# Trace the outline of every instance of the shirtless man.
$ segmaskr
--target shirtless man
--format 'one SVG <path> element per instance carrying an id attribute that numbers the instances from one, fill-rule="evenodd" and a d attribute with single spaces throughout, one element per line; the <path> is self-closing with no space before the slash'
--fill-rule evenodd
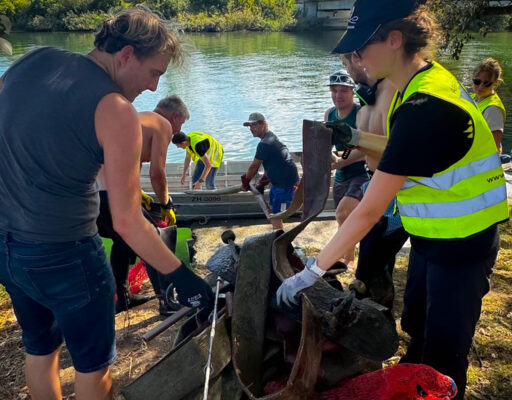
<path id="1" fill-rule="evenodd" d="M 359 257 L 355 274 L 356 280 L 352 286 L 362 294 L 368 295 L 374 300 L 390 308 L 393 304 L 394 292 L 392 277 L 396 254 L 401 248 L 408 237 L 401 224 L 399 216 L 394 213 L 394 200 L 389 206 L 382 218 L 370 231 L 360 243 Z M 368 78 L 360 66 L 352 60 L 352 55 L 343 55 L 342 60 L 348 72 L 359 86 L 356 94 L 364 105 L 357 114 L 356 125 L 358 129 L 368 142 L 374 141 L 381 144 L 386 135 L 388 110 L 396 89 L 388 80 L 375 81 Z M 366 153 L 366 159 L 370 176 L 377 167 L 382 155 L 382 151 L 367 148 L 363 145 L 359 149 Z M 374 137 L 380 134 L 384 137 Z M 377 135 L 364 133 L 371 132 Z"/>
<path id="2" fill-rule="evenodd" d="M 172 205 L 172 200 L 168 193 L 168 188 L 165 169 L 168 147 L 175 130 L 179 131 L 183 122 L 189 118 L 188 110 L 182 100 L 178 96 L 174 95 L 161 100 L 158 104 L 154 112 L 142 112 L 138 114 L 142 129 L 142 145 L 140 163 L 150 162 L 150 178 L 152 187 L 160 203 L 162 217 L 170 225 L 176 224 L 176 220 Z M 129 267 L 135 260 L 136 255 L 132 250 L 114 229 L 108 201 L 107 188 L 103 168 L 101 168 L 97 180 L 100 192 L 100 214 L 97 221 L 100 236 L 113 239 L 110 261 L 116 283 L 117 302 L 116 307 L 116 314 L 148 301 L 151 297 L 146 295 L 136 295 L 129 292 L 127 279 Z M 164 293 L 169 282 L 148 264 L 147 270 L 157 297 L 159 301 L 159 311 L 161 315 L 169 315 L 173 310 L 167 308 L 164 299 Z M 142 191 L 142 201 L 149 211 L 153 199 Z"/>

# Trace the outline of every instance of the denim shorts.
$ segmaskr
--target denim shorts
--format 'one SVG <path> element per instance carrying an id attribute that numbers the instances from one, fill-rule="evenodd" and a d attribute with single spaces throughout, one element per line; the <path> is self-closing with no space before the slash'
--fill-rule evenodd
<path id="1" fill-rule="evenodd" d="M 11 234 L 0 232 L 0 283 L 4 285 L 11 298 L 16 317 L 22 329 L 22 338 L 27 353 L 36 356 L 48 355 L 54 351 L 65 341 L 76 370 L 83 373 L 93 372 L 105 368 L 116 359 L 114 313 L 114 302 L 115 284 L 111 269 L 107 262 L 102 242 L 98 235 L 77 241 L 61 243 L 47 243 L 22 240 Z"/>

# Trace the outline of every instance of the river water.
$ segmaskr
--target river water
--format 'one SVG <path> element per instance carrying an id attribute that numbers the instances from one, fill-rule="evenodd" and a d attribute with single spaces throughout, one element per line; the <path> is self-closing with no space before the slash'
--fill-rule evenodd
<path id="1" fill-rule="evenodd" d="M 258 142 L 242 124 L 251 112 L 258 111 L 266 116 L 270 127 L 292 151 L 301 151 L 301 132 L 303 119 L 322 119 L 325 110 L 332 105 L 329 90 L 326 85 L 329 74 L 341 67 L 339 56 L 329 54 L 343 33 L 339 31 L 292 33 L 262 33 L 248 32 L 189 34 L 187 45 L 189 56 L 185 65 L 178 69 L 170 68 L 162 77 L 156 92 L 146 91 L 135 100 L 134 105 L 138 111 L 152 111 L 160 99 L 170 94 L 178 94 L 188 106 L 192 118 L 183 125 L 183 132 L 199 130 L 211 134 L 223 144 L 226 160 L 252 160 Z M 457 61 L 444 56 L 440 59 L 467 87 L 471 88 L 472 69 L 482 59 L 489 56 L 497 58 L 504 68 L 504 84 L 498 91 L 508 110 L 512 112 L 512 86 L 507 83 L 512 80 L 512 54 L 508 45 L 512 39 L 512 33 L 496 33 L 483 38 L 476 35 L 474 40 L 464 48 L 461 58 Z M 85 53 L 92 47 L 93 35 L 88 33 L 16 33 L 9 36 L 14 52 L 13 56 L 0 55 L 0 75 L 18 57 L 34 47 L 48 45 Z M 512 118 L 508 118 L 503 146 L 505 152 L 510 152 L 512 145 Z M 170 145 L 167 158 L 169 162 L 181 161 L 184 157 L 183 151 Z"/>

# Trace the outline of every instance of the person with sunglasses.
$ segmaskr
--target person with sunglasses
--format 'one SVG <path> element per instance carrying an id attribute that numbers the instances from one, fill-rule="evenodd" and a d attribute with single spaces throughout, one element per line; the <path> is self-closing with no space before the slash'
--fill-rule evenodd
<path id="1" fill-rule="evenodd" d="M 424 6 L 418 7 L 416 0 L 356 0 L 347 31 L 333 52 L 342 54 L 353 53 L 368 75 L 374 79 L 387 78 L 398 89 L 388 113 L 387 126 L 388 142 L 381 160 L 362 201 L 316 258 L 308 260 L 307 268 L 284 281 L 277 291 L 277 302 L 296 303 L 299 291 L 314 284 L 335 261 L 366 234 L 381 217 L 389 203 L 395 196 L 403 225 L 412 238 L 401 328 L 410 335 L 407 351 L 400 362 L 424 363 L 451 377 L 458 387 L 457 400 L 464 399 L 469 352 L 481 310 L 482 298 L 490 289 L 489 278 L 499 250 L 499 236 L 497 224 L 508 220 L 509 214 L 504 175 L 492 134 L 485 120 L 464 88 L 448 70 L 429 58 L 429 47 L 436 41 L 436 23 Z M 347 146 L 358 146 L 359 132 L 347 125 L 337 135 L 346 135 Z"/>
<path id="2" fill-rule="evenodd" d="M 339 151 L 345 150 L 344 146 L 340 145 L 336 145 L 336 153 L 340 155 L 332 155 L 332 169 L 336 169 L 333 187 L 333 197 L 336 210 L 336 221 L 340 227 L 348 216 L 355 208 L 359 203 L 363 195 L 362 187 L 364 183 L 368 181 L 365 164 L 365 155 L 361 151 L 356 149 L 351 152 L 347 159 L 343 159 Z M 324 118 L 325 122 L 343 121 L 355 128 L 356 126 L 356 116 L 361 107 L 354 102 L 354 95 L 353 91 L 355 84 L 350 75 L 343 71 L 339 71 L 330 75 L 328 84 L 334 106 L 329 108 L 325 111 Z M 354 248 L 351 248 L 343 257 L 345 264 L 350 265 L 354 259 Z"/>
<path id="3" fill-rule="evenodd" d="M 473 87 L 474 93 L 472 96 L 476 103 L 479 109 L 483 114 L 493 134 L 497 148 L 501 151 L 501 143 L 506 117 L 506 110 L 501 100 L 496 91 L 497 87 L 503 82 L 502 77 L 502 69 L 498 61 L 492 58 L 487 58 L 478 64 L 473 73 Z"/>

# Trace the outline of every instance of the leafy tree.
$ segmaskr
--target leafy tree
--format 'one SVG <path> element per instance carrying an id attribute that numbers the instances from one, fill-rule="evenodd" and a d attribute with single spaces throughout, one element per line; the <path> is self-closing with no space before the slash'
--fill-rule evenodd
<path id="1" fill-rule="evenodd" d="M 14 15 L 15 11 L 23 8 L 29 5 L 29 0 L 0 0 L 0 15 L 4 15 L 8 17 L 12 17 Z"/>
<path id="2" fill-rule="evenodd" d="M 458 59 L 463 47 L 465 43 L 472 39 L 475 27 L 484 37 L 492 27 L 491 24 L 494 21 L 488 16 L 505 15 L 512 14 L 512 6 L 509 1 L 473 0 L 422 0 L 421 2 L 426 4 L 429 9 L 434 12 L 443 29 L 444 40 L 441 44 L 440 48 L 450 52 L 454 58 Z"/>
<path id="3" fill-rule="evenodd" d="M 189 0 L 149 0 L 144 3 L 149 6 L 149 8 L 159 12 L 164 17 L 168 19 L 177 16 L 178 13 L 183 12 L 188 10 L 190 5 Z"/>

